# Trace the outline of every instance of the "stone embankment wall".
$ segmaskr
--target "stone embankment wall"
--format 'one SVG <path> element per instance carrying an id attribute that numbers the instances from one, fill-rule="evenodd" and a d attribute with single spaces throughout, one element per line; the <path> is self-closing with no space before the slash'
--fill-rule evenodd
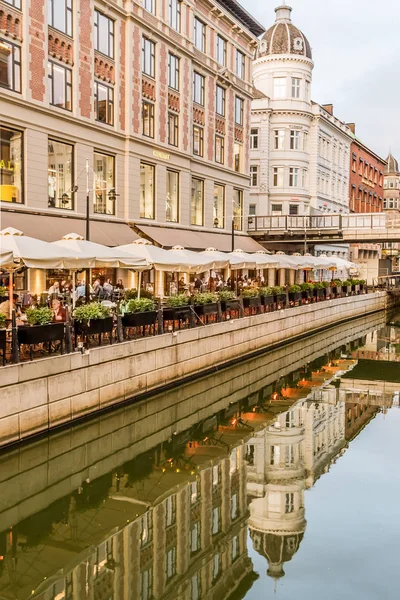
<path id="1" fill-rule="evenodd" d="M 339 299 L 211 325 L 109 346 L 91 349 L 89 353 L 83 355 L 79 353 L 47 358 L 37 361 L 4 367 L 0 371 L 0 446 L 15 442 L 94 413 L 148 392 L 157 390 L 174 383 L 180 383 L 185 377 L 198 375 L 209 369 L 223 365 L 269 347 L 345 320 L 349 320 L 386 308 L 386 292 L 377 292 L 371 294 Z"/>

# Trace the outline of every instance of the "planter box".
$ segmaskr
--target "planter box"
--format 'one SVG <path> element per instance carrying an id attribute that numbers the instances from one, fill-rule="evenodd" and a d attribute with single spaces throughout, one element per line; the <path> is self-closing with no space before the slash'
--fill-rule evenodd
<path id="1" fill-rule="evenodd" d="M 6 359 L 6 350 L 7 330 L 5 329 L 0 329 L 0 351 L 2 358 L 3 366 L 5 365 Z"/>
<path id="2" fill-rule="evenodd" d="M 261 298 L 258 296 L 254 297 L 243 297 L 243 304 L 244 308 L 256 308 L 260 307 L 261 303 Z"/>
<path id="3" fill-rule="evenodd" d="M 325 297 L 325 292 L 323 288 L 321 289 L 314 289 L 313 291 L 314 297 L 316 297 L 318 299 L 324 299 Z"/>
<path id="4" fill-rule="evenodd" d="M 279 294 L 275 296 L 274 297 L 274 301 L 277 305 L 279 303 L 282 304 L 286 304 L 286 294 Z"/>
<path id="5" fill-rule="evenodd" d="M 90 325 L 85 324 L 75 321 L 74 325 L 75 339 L 77 335 L 81 335 L 85 338 L 94 335 L 100 335 L 100 344 L 101 342 L 101 336 L 106 333 L 110 333 L 110 343 L 112 343 L 112 335 L 114 324 L 113 317 L 107 317 L 103 319 L 94 319 L 90 321 Z"/>
<path id="6" fill-rule="evenodd" d="M 157 319 L 157 311 L 143 311 L 145 312 L 131 313 L 127 313 L 122 316 L 122 323 L 123 327 L 140 327 L 145 326 L 154 325 Z"/>
<path id="7" fill-rule="evenodd" d="M 261 296 L 261 301 L 262 305 L 267 306 L 273 305 L 275 301 L 275 299 L 273 295 L 268 295 L 270 296 Z"/>
<path id="8" fill-rule="evenodd" d="M 313 290 L 303 290 L 301 293 L 302 298 L 303 300 L 307 300 L 310 299 L 312 291 Z"/>
<path id="9" fill-rule="evenodd" d="M 185 320 L 190 318 L 191 309 L 190 306 L 183 306 L 181 307 L 165 307 L 163 310 L 163 320 L 168 321 Z"/>
<path id="10" fill-rule="evenodd" d="M 360 286 L 358 283 L 357 285 L 353 285 L 352 288 L 352 292 L 356 294 L 359 294 L 360 292 Z"/>
<path id="11" fill-rule="evenodd" d="M 54 323 L 52 324 L 29 326 L 21 326 L 17 328 L 18 344 L 26 344 L 30 346 L 30 357 L 32 361 L 32 346 L 43 343 L 49 343 L 49 354 L 51 351 L 51 342 L 59 341 L 61 344 L 61 353 L 63 353 L 64 335 L 64 323 Z"/>
<path id="12" fill-rule="evenodd" d="M 197 315 L 200 316 L 204 316 L 216 314 L 218 313 L 218 310 L 217 303 L 208 303 L 210 304 L 198 305 L 194 305 L 194 309 Z"/>
<path id="13" fill-rule="evenodd" d="M 289 292 L 289 300 L 292 302 L 300 302 L 302 298 L 302 292 L 298 292 L 292 293 L 294 292 Z"/>
<path id="14" fill-rule="evenodd" d="M 341 297 L 342 294 L 342 290 L 341 286 L 337 286 L 332 288 L 331 289 L 332 294 L 336 297 Z"/>
<path id="15" fill-rule="evenodd" d="M 233 300 L 221 301 L 221 309 L 223 312 L 230 311 L 239 311 L 240 309 L 240 304 L 239 300 L 235 299 L 231 299 Z"/>
<path id="16" fill-rule="evenodd" d="M 333 293 L 332 290 L 332 288 L 328 287 L 330 288 L 324 288 L 324 291 L 323 289 L 325 300 L 327 297 L 331 297 Z"/>
<path id="17" fill-rule="evenodd" d="M 347 295 L 351 290 L 350 286 L 343 286 L 341 287 L 342 295 Z"/>

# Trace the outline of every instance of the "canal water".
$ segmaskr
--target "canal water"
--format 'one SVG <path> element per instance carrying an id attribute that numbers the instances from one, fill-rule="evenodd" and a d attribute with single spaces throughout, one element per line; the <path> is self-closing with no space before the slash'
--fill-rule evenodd
<path id="1" fill-rule="evenodd" d="M 342 325 L 176 388 L 3 453 L 0 457 L 0 599 L 85 600 L 202 600 L 316 599 L 333 600 L 393 600 L 399 597 L 398 544 L 400 537 L 400 474 L 398 463 L 400 448 L 400 315 L 377 314 Z"/>

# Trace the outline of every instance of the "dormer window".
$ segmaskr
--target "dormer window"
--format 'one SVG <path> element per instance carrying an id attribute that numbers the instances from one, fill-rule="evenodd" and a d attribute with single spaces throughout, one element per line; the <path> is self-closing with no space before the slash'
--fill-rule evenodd
<path id="1" fill-rule="evenodd" d="M 301 51 L 302 51 L 304 46 L 302 38 L 298 37 L 296 39 L 295 37 L 293 44 L 294 50 Z"/>

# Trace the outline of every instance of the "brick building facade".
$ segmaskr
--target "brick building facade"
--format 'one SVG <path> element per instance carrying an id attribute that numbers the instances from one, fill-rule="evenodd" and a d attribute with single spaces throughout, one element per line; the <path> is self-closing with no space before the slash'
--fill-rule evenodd
<path id="1" fill-rule="evenodd" d="M 0 0 L 0 159 L 1 227 L 12 226 L 50 241 L 72 231 L 83 234 L 87 190 L 89 190 L 92 240 L 112 245 L 131 242 L 136 232 L 168 248 L 176 244 L 199 249 L 214 246 L 222 250 L 230 250 L 230 231 L 233 219 L 240 236 L 248 209 L 248 135 L 252 89 L 251 62 L 257 38 L 264 30 L 235 0 L 144 0 L 140 2 L 125 0 Z M 258 245 L 244 234 L 238 247 L 249 250 Z"/>

